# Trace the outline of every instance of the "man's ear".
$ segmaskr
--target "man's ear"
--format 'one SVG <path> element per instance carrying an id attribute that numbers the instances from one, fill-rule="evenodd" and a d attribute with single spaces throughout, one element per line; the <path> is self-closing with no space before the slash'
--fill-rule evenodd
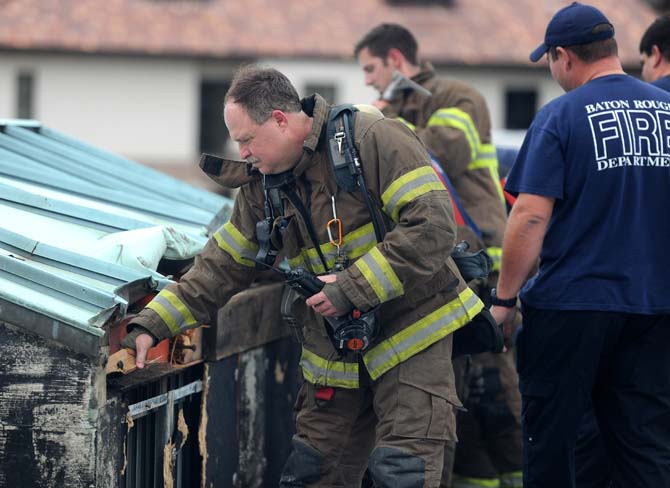
<path id="1" fill-rule="evenodd" d="M 663 60 L 663 55 L 658 45 L 653 45 L 651 51 L 651 57 L 652 67 L 657 69 Z"/>
<path id="2" fill-rule="evenodd" d="M 556 62 L 563 63 L 565 70 L 569 70 L 573 67 L 574 55 L 572 52 L 567 50 L 562 47 L 556 47 L 557 58 Z"/>
<path id="3" fill-rule="evenodd" d="M 388 51 L 387 58 L 387 62 L 396 70 L 400 68 L 406 58 L 400 50 L 396 48 L 392 48 Z"/>
<path id="4" fill-rule="evenodd" d="M 277 125 L 278 127 L 283 128 L 288 124 L 288 119 L 286 115 L 283 111 L 279 110 L 273 110 L 271 114 L 271 117 Z"/>

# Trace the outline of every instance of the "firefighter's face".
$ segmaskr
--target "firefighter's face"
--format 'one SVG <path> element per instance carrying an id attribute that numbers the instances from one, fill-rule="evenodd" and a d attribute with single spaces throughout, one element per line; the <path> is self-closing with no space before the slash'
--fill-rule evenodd
<path id="1" fill-rule="evenodd" d="M 365 84 L 373 87 L 381 94 L 391 82 L 394 72 L 396 69 L 389 60 L 388 58 L 383 58 L 372 55 L 366 46 L 358 53 L 358 62 L 364 73 Z"/>
<path id="2" fill-rule="evenodd" d="M 224 107 L 224 118 L 231 137 L 238 145 L 240 157 L 250 163 L 263 174 L 273 174 L 280 173 L 289 169 L 294 165 L 302 150 L 302 146 L 298 143 L 296 148 L 295 138 L 290 137 L 288 130 L 288 120 L 285 114 L 279 110 L 275 110 L 267 120 L 260 124 L 256 123 L 248 114 L 246 109 L 230 100 Z"/>

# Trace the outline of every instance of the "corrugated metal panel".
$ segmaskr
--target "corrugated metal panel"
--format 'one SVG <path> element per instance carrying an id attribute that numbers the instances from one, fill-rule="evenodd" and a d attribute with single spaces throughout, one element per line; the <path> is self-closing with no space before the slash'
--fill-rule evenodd
<path id="1" fill-rule="evenodd" d="M 232 209 L 232 200 L 190 186 L 182 182 L 49 129 L 34 121 L 0 120 L 0 280 L 0 319 L 58 340 L 67 339 L 75 349 L 95 355 L 104 332 L 101 327 L 125 315 L 128 305 L 154 290 L 162 288 L 169 280 L 155 270 L 161 259 L 188 259 L 193 257 L 206 242 L 208 225 Z"/>

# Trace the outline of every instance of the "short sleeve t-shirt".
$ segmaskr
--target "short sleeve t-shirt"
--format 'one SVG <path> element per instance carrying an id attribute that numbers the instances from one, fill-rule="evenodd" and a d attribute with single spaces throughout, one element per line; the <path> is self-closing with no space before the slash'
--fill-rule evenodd
<path id="1" fill-rule="evenodd" d="M 539 273 L 526 284 L 521 293 L 522 300 L 535 308 L 574 310 L 593 310 L 653 314 L 670 313 L 670 150 L 670 94 L 626 75 L 611 75 L 595 79 L 552 101 L 540 110 L 530 128 L 507 180 L 506 189 L 513 193 L 527 193 L 556 198 L 554 208 L 543 243 Z"/>

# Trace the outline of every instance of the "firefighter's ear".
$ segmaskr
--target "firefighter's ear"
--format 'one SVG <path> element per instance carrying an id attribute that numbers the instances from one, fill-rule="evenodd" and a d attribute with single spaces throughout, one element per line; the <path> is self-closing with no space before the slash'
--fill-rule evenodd
<path id="1" fill-rule="evenodd" d="M 273 110 L 271 114 L 271 118 L 278 127 L 282 128 L 286 126 L 288 122 L 288 120 L 287 116 L 283 111 L 279 110 Z"/>
<path id="2" fill-rule="evenodd" d="M 658 45 L 654 45 L 652 46 L 651 57 L 652 67 L 657 69 L 663 60 L 663 55 Z"/>
<path id="3" fill-rule="evenodd" d="M 391 48 L 388 52 L 387 57 L 387 64 L 390 64 L 392 68 L 396 70 L 400 68 L 406 59 L 403 53 L 399 49 L 395 48 Z"/>

